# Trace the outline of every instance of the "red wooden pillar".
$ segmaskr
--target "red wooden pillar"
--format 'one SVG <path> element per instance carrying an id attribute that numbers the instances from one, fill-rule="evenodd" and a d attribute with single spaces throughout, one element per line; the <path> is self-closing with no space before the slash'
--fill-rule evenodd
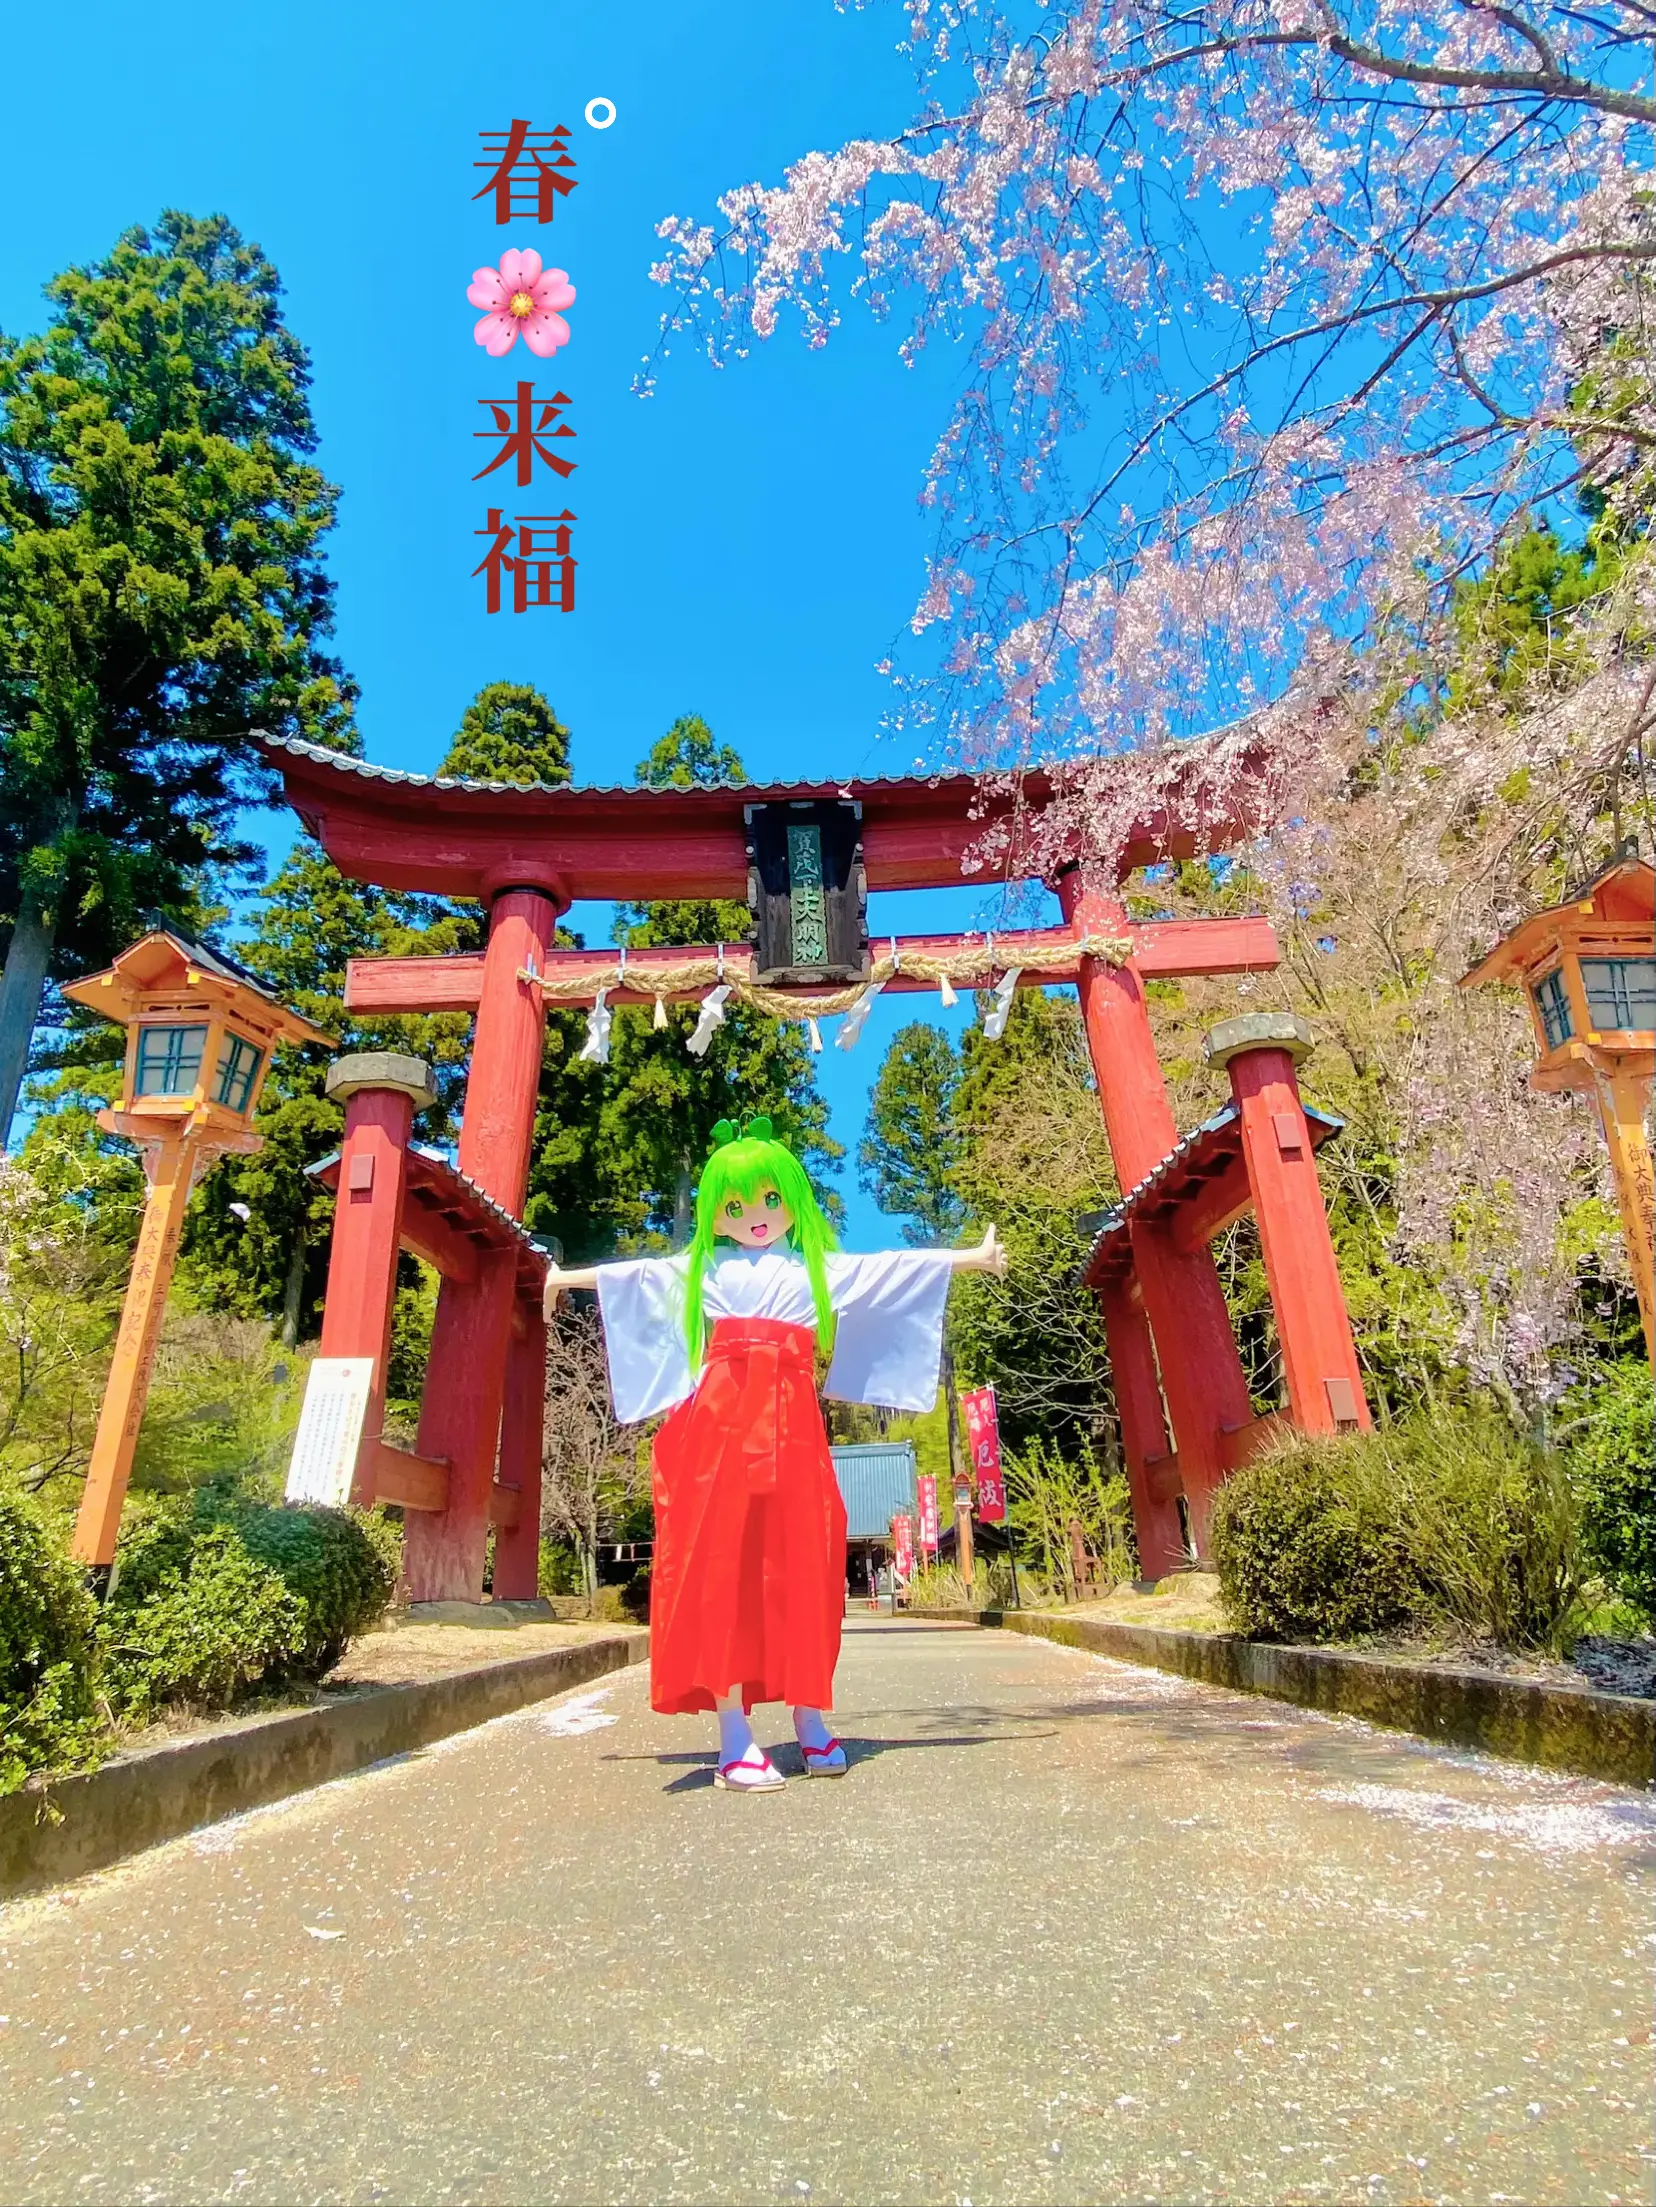
<path id="1" fill-rule="evenodd" d="M 1222 1436 L 1251 1422 L 1253 1411 L 1217 1269 L 1208 1251 L 1179 1252 L 1164 1226 L 1148 1221 L 1132 1230 L 1133 1252 L 1167 1401 L 1193 1538 L 1199 1554 L 1206 1556 L 1209 1500 L 1223 1475 Z M 1105 1125 L 1122 1191 L 1128 1193 L 1176 1146 L 1177 1131 L 1154 1043 L 1141 979 L 1131 960 L 1119 968 L 1090 957 L 1081 961 L 1080 997 Z M 1063 914 L 1077 933 L 1125 934 L 1129 923 L 1119 897 L 1085 886 L 1079 869 L 1070 869 L 1057 883 Z"/>
<path id="2" fill-rule="evenodd" d="M 419 1453 L 449 1459 L 448 1507 L 411 1518 L 406 1535 L 405 1572 L 412 1600 L 480 1600 L 515 1297 L 515 1257 L 504 1252 L 484 1254 L 475 1284 L 445 1280 L 440 1291 L 419 1430 Z M 513 1215 L 520 1217 L 527 1183 L 545 1020 L 542 992 L 521 974 L 543 969 L 559 912 L 568 901 L 550 874 L 540 886 L 517 879 L 483 885 L 493 901 L 459 1148 L 459 1169 Z"/>
<path id="3" fill-rule="evenodd" d="M 516 1522 L 497 1530 L 492 1590 L 497 1600 L 530 1600 L 538 1594 L 539 1534 L 547 1333 L 540 1311 L 519 1299 L 508 1357 L 500 1449 L 500 1479 L 503 1487 L 516 1490 Z"/>
<path id="4" fill-rule="evenodd" d="M 1121 1429 L 1142 1577 L 1158 1580 L 1187 1560 L 1172 1486 L 1176 1471 L 1167 1434 L 1153 1341 L 1136 1274 L 1111 1273 L 1099 1290 Z"/>
<path id="5" fill-rule="evenodd" d="M 1282 1354 L 1291 1421 L 1304 1431 L 1321 1432 L 1371 1424 L 1294 1066 L 1312 1047 L 1311 1030 L 1295 1014 L 1252 1014 L 1224 1022 L 1210 1031 L 1205 1048 L 1210 1062 L 1227 1067 L 1241 1122 L 1244 1155 Z"/>
<path id="6" fill-rule="evenodd" d="M 405 1526 L 404 1572 L 412 1601 L 480 1601 L 510 1339 L 516 1268 L 516 1251 L 509 1247 L 480 1251 L 476 1281 L 444 1280 L 439 1295 L 418 1430 L 417 1451 L 420 1456 L 448 1461 L 447 1505 L 442 1511 L 410 1513 Z"/>
<path id="7" fill-rule="evenodd" d="M 326 1094 L 345 1101 L 346 1111 L 320 1348 L 322 1357 L 373 1357 L 374 1376 L 350 1500 L 364 1508 L 373 1501 L 374 1446 L 382 1431 L 408 1145 L 414 1112 L 435 1098 L 430 1068 L 418 1059 L 397 1053 L 377 1052 L 342 1056 L 328 1069 Z"/>
<path id="8" fill-rule="evenodd" d="M 525 971 L 542 971 L 566 897 L 556 888 L 510 884 L 494 892 L 459 1147 L 459 1169 L 514 1216 L 521 1216 L 526 1191 L 545 1024 L 542 990 L 520 977 Z"/>

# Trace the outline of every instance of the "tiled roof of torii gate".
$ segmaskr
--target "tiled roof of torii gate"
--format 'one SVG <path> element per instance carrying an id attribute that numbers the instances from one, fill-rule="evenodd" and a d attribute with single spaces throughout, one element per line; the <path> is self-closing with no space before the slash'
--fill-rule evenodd
<path id="1" fill-rule="evenodd" d="M 838 799 L 860 804 L 867 883 L 871 889 L 945 886 L 967 879 L 965 862 L 1010 800 L 990 794 L 970 775 L 828 778 L 792 783 L 726 783 L 688 788 L 482 783 L 385 767 L 308 743 L 261 733 L 258 740 L 284 781 L 289 802 L 343 872 L 393 888 L 475 897 L 522 866 L 526 882 L 551 869 L 568 899 L 745 897 L 747 886 L 744 809 L 755 804 Z M 1195 837 L 1148 818 L 1122 855 L 1122 869 L 1194 854 Z M 1049 777 L 1034 768 L 1020 782 L 1019 806 L 1037 812 L 1051 797 Z M 1017 856 L 993 868 L 993 878 L 1021 878 Z M 1218 825 L 1207 830 L 1207 847 L 1220 848 L 1234 838 Z"/>

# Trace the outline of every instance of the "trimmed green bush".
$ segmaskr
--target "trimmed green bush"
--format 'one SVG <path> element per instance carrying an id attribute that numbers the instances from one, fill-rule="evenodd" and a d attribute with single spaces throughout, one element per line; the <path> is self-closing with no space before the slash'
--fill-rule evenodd
<path id="1" fill-rule="evenodd" d="M 1406 1547 L 1383 1505 L 1384 1465 L 1377 1436 L 1341 1440 L 1296 1435 L 1239 1469 L 1214 1497 L 1210 1540 L 1225 1608 L 1236 1628 L 1254 1638 L 1298 1641 L 1346 1640 L 1396 1630 L 1411 1621 L 1422 1605 L 1422 1591 L 1410 1565 Z"/>
<path id="2" fill-rule="evenodd" d="M 233 1525 L 161 1521 L 138 1528 L 125 1553 L 101 1622 L 105 1693 L 115 1714 L 141 1722 L 163 1704 L 178 1703 L 201 1709 L 225 1708 L 250 1686 L 291 1666 L 306 1644 L 304 1606 L 277 1572 L 251 1554 Z"/>
<path id="3" fill-rule="evenodd" d="M 400 1562 L 400 1533 L 384 1519 L 329 1509 L 248 1504 L 220 1488 L 201 1488 L 190 1501 L 162 1505 L 124 1533 L 103 1627 L 110 1701 L 123 1716 L 139 1717 L 172 1700 L 198 1707 L 224 1707 L 253 1686 L 321 1678 L 340 1659 L 350 1639 L 376 1621 L 392 1599 Z"/>
<path id="4" fill-rule="evenodd" d="M 304 1607 L 306 1636 L 287 1675 L 313 1680 L 321 1678 L 341 1659 L 351 1639 L 375 1624 L 391 1602 L 400 1568 L 401 1538 L 396 1528 L 382 1518 L 323 1507 L 286 1507 L 239 1510 L 229 1519 L 250 1554 L 276 1572 Z"/>
<path id="5" fill-rule="evenodd" d="M 1583 1502 L 1583 1542 L 1588 1556 L 1612 1588 L 1638 1610 L 1647 1625 L 1656 1627 L 1656 1398 L 1650 1366 L 1642 1359 L 1621 1361 L 1596 1377 L 1576 1400 L 1584 1419 L 1571 1452 L 1571 1464 Z"/>
<path id="6" fill-rule="evenodd" d="M 1415 1418 L 1387 1431 L 1338 1439 L 1293 1435 L 1234 1475 L 1215 1500 L 1212 1541 L 1226 1607 L 1239 1629 L 1262 1638 L 1344 1641 L 1423 1625 L 1512 1648 L 1561 1647 L 1567 1639 L 1582 1589 L 1578 1502 L 1563 1463 L 1519 1436 L 1494 1413 L 1465 1408 Z"/>
<path id="7" fill-rule="evenodd" d="M 76 1566 L 55 1548 L 43 1519 L 24 1497 L 0 1489 L 0 1796 L 19 1790 L 32 1772 L 83 1769 L 101 1760 L 104 1730 L 97 1707 L 94 1682 L 96 1607 Z"/>
<path id="8" fill-rule="evenodd" d="M 1515 1433 L 1508 1419 L 1491 1410 L 1464 1408 L 1411 1418 L 1381 1437 L 1397 1520 L 1426 1599 L 1422 1619 L 1448 1626 L 1463 1636 L 1511 1648 L 1563 1650 L 1584 1588 L 1579 1502 L 1563 1459 Z"/>

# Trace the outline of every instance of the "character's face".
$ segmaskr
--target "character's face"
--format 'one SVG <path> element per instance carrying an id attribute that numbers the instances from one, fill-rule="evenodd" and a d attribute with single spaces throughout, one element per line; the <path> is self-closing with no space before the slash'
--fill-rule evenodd
<path id="1" fill-rule="evenodd" d="M 762 1185 L 747 1202 L 733 1194 L 721 1205 L 715 1229 L 718 1235 L 748 1247 L 764 1247 L 781 1244 L 794 1224 L 792 1213 L 775 1186 Z"/>

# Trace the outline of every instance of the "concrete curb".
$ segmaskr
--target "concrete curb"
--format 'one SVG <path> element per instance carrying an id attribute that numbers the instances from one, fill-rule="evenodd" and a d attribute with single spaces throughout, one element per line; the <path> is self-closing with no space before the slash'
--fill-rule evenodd
<path id="1" fill-rule="evenodd" d="M 604 1638 L 488 1663 L 435 1679 L 356 1692 L 333 1703 L 269 1717 L 111 1762 L 98 1770 L 62 1779 L 45 1791 L 32 1788 L 0 1799 L 0 1895 L 10 1897 L 62 1883 L 217 1821 L 338 1778 L 647 1659 L 648 1634 Z"/>
<path id="2" fill-rule="evenodd" d="M 1488 1754 L 1641 1788 L 1656 1784 L 1656 1701 L 1459 1669 L 1422 1666 L 1346 1651 L 1271 1645 L 1224 1633 L 1204 1633 L 1038 1611 L 912 1612 L 913 1622 L 970 1623 L 1025 1633 L 1238 1691 L 1262 1695 L 1332 1714 L 1341 1714 Z"/>

